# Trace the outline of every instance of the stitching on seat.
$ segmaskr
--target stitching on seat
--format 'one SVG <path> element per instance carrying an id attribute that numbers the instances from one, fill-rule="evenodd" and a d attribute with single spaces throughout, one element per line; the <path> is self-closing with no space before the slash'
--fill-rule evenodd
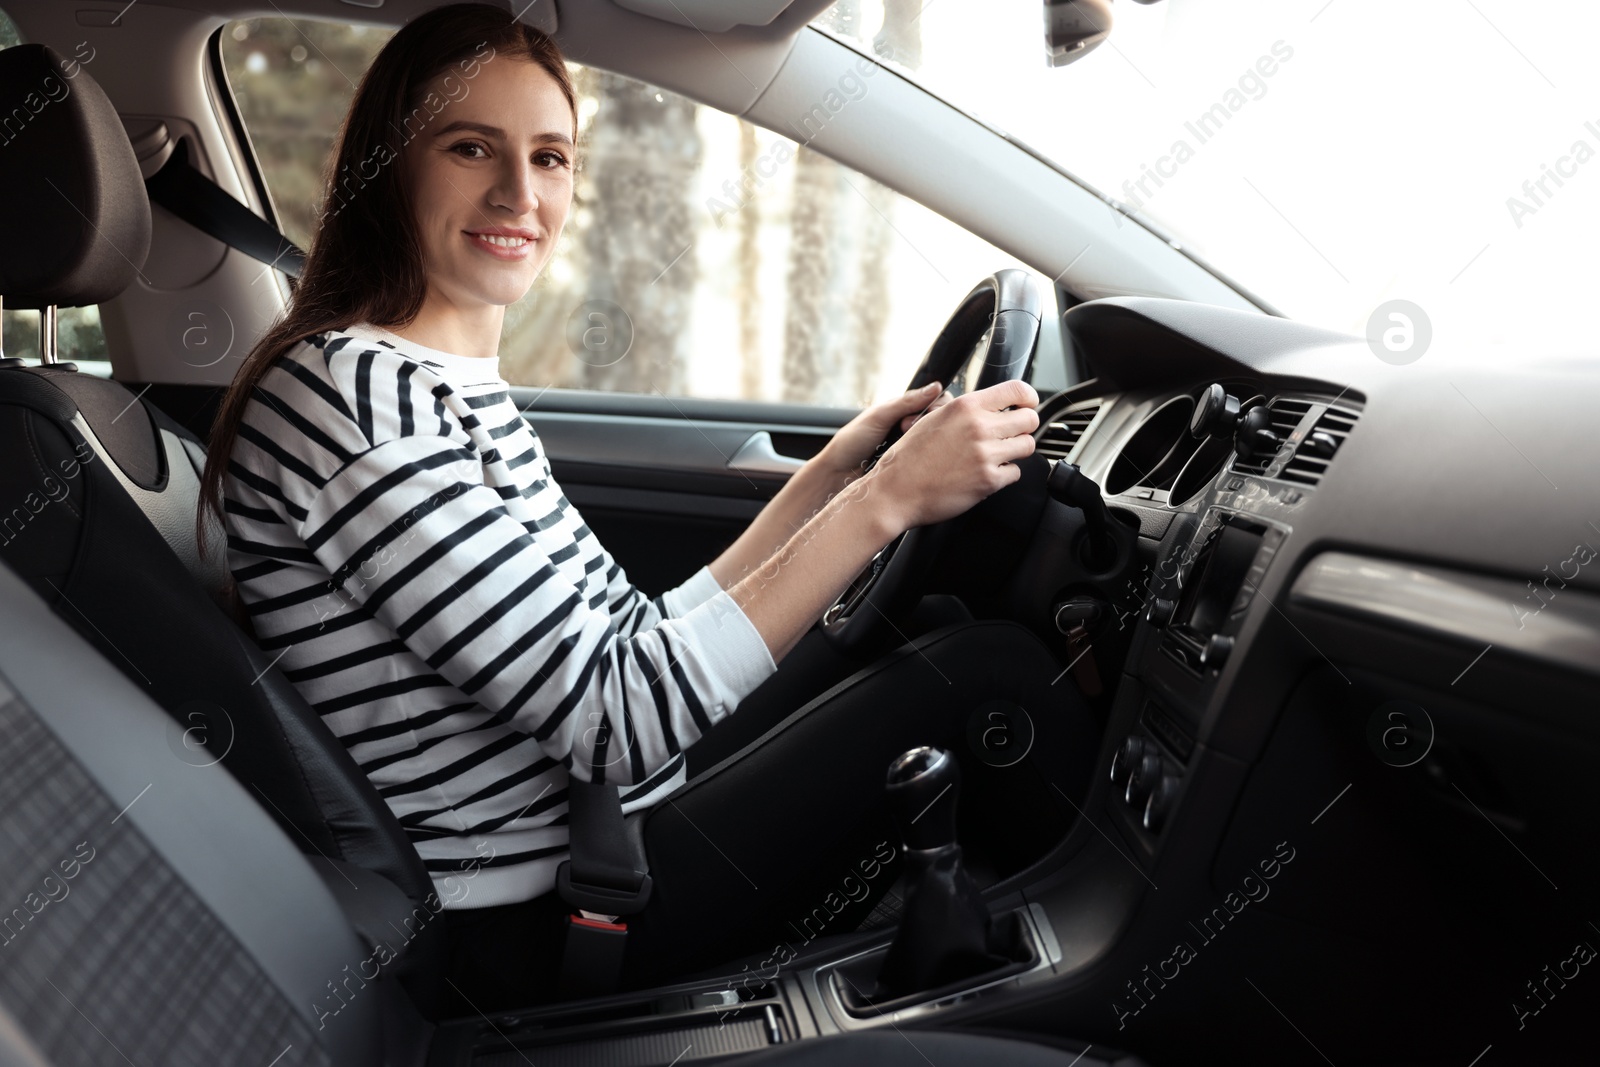
<path id="1" fill-rule="evenodd" d="M 41 455 L 34 429 L 34 420 L 37 414 L 30 409 L 24 407 L 25 417 L 23 423 L 24 434 L 37 467 L 43 477 L 51 477 L 49 469 L 44 462 Z M 66 505 L 68 509 L 78 521 L 82 523 L 82 515 L 69 501 L 68 497 L 64 496 L 58 502 Z M 68 440 L 70 445 L 71 441 L 69 433 Z"/>

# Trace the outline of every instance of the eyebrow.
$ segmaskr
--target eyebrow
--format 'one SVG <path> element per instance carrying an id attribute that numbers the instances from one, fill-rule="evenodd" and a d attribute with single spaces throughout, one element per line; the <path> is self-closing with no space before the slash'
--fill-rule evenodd
<path id="1" fill-rule="evenodd" d="M 445 125 L 435 133 L 435 137 L 443 137 L 459 130 L 467 130 L 502 139 L 506 138 L 506 132 L 496 126 L 464 120 L 455 120 Z M 554 142 L 570 146 L 574 143 L 571 138 L 561 132 L 546 132 L 536 136 L 535 140 L 544 143 Z"/>

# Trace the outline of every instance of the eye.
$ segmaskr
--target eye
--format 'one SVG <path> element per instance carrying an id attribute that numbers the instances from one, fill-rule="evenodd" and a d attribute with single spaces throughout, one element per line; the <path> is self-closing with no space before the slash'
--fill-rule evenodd
<path id="1" fill-rule="evenodd" d="M 561 152 L 553 150 L 545 150 L 536 154 L 534 158 L 538 165 L 547 169 L 554 169 L 568 166 L 568 160 Z"/>
<path id="2" fill-rule="evenodd" d="M 475 159 L 484 158 L 484 156 L 478 155 L 465 155 L 462 150 L 476 150 L 487 153 L 486 146 L 481 142 L 474 140 L 463 141 L 451 146 L 450 151 L 460 154 L 463 154 L 463 158 Z"/>

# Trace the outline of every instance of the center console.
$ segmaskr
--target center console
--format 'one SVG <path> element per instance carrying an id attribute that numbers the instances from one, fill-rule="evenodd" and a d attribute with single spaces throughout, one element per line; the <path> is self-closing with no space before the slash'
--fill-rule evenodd
<path id="1" fill-rule="evenodd" d="M 1130 726 L 1117 738 L 1110 773 L 1113 797 L 1107 807 L 1129 836 L 1153 856 L 1182 796 L 1199 750 L 1209 741 L 1207 716 L 1221 705 L 1220 692 L 1247 625 L 1277 608 L 1259 591 L 1327 461 L 1356 415 L 1315 397 L 1254 398 L 1243 407 L 1218 386 L 1212 386 L 1196 408 L 1192 429 L 1196 436 L 1218 432 L 1234 435 L 1238 443 L 1232 461 L 1170 522 L 1146 584 L 1142 627 L 1130 651 L 1127 673 L 1140 681 Z"/>
<path id="2" fill-rule="evenodd" d="M 1062 955 L 1043 908 L 1030 904 L 1015 911 L 1026 940 L 1027 959 L 1016 966 L 877 1005 L 862 1004 L 857 992 L 865 974 L 875 973 L 889 948 L 889 930 L 864 945 L 839 950 L 833 958 L 794 967 L 679 984 L 584 1002 L 495 1014 L 441 1025 L 431 1045 L 426 1067 L 524 1067 L 530 1061 L 542 1067 L 578 1067 L 591 1064 L 668 1065 L 744 1053 L 831 1034 L 907 1025 L 955 1005 L 992 998 L 1051 978 Z"/>
<path id="3" fill-rule="evenodd" d="M 904 753 L 889 768 L 884 792 L 905 846 L 904 899 L 897 928 L 865 935 L 845 935 L 785 967 L 768 960 L 752 973 L 747 965 L 738 976 L 445 1024 L 430 1047 L 429 1067 L 535 1062 L 546 1066 L 606 1064 L 650 1067 L 754 1051 L 811 1037 L 897 1025 L 1050 978 L 1062 954 L 1045 910 L 1035 903 L 992 910 L 969 875 L 957 836 L 956 810 L 962 773 L 955 757 L 943 749 L 919 746 Z"/>
<path id="4" fill-rule="evenodd" d="M 1287 525 L 1238 510 L 1211 506 L 1197 522 L 1174 523 L 1172 540 L 1156 571 L 1169 577 L 1157 583 L 1143 616 L 1155 632 L 1137 647 L 1147 688 L 1137 718 L 1137 728 L 1119 741 L 1110 776 L 1122 802 L 1115 809 L 1128 825 L 1150 835 L 1160 835 L 1181 793 L 1186 770 L 1195 751 L 1201 718 L 1253 604 L 1262 578 L 1289 530 Z"/>

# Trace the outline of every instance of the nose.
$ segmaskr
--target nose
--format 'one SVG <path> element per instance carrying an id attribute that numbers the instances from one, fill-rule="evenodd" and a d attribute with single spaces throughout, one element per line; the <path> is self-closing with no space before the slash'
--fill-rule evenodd
<path id="1" fill-rule="evenodd" d="M 509 154 L 503 156 L 497 175 L 497 179 L 489 193 L 491 205 L 505 210 L 518 217 L 530 214 L 540 206 L 536 188 L 537 178 L 534 166 L 530 160 L 517 158 Z"/>

